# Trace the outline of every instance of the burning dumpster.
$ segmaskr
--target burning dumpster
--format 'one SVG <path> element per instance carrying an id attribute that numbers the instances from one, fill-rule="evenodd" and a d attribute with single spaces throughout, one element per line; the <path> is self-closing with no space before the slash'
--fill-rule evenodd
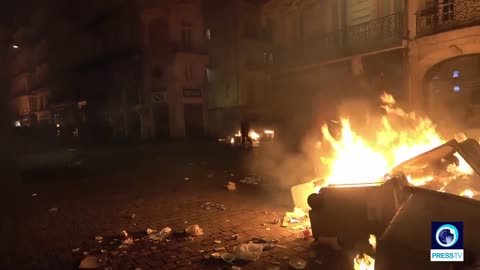
<path id="1" fill-rule="evenodd" d="M 334 238 L 343 248 L 352 248 L 358 243 L 366 240 L 370 234 L 380 236 L 376 251 L 375 269 L 385 270 L 396 269 L 452 269 L 445 265 L 430 263 L 431 221 L 464 221 L 464 236 L 465 258 L 465 265 L 480 258 L 480 239 L 473 230 L 480 227 L 480 219 L 476 216 L 480 211 L 480 202 L 476 199 L 480 198 L 480 147 L 477 141 L 469 139 L 461 143 L 453 140 L 404 162 L 397 166 L 384 177 L 384 181 L 358 184 L 335 184 L 322 187 L 318 193 L 311 194 L 308 198 L 308 203 L 311 209 L 309 213 L 313 235 L 318 240 L 325 238 Z"/>

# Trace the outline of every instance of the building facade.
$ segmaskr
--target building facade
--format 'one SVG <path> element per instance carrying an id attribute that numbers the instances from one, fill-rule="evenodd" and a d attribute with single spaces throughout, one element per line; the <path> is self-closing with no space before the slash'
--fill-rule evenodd
<path id="1" fill-rule="evenodd" d="M 365 104 L 353 104 L 345 100 L 352 97 L 358 100 L 374 100 L 380 92 L 387 89 L 401 99 L 406 91 L 408 47 L 405 11 L 405 1 L 395 0 L 368 0 L 364 1 L 346 0 L 339 1 L 335 0 L 316 1 L 312 0 L 272 0 L 262 6 L 263 20 L 268 21 L 273 27 L 274 54 L 277 58 L 273 75 L 273 98 L 272 103 L 278 119 L 293 137 L 302 136 L 309 129 L 311 124 L 335 118 L 345 105 L 351 112 L 354 107 L 358 108 L 358 113 L 352 113 L 352 117 L 365 111 Z"/>
<path id="2" fill-rule="evenodd" d="M 297 116 L 290 116 L 292 130 L 304 128 L 301 123 L 310 123 L 319 119 L 308 119 L 309 115 L 324 120 L 333 117 L 347 97 L 364 98 L 374 100 L 380 91 L 386 90 L 393 93 L 401 102 L 403 106 L 421 113 L 426 113 L 442 126 L 455 127 L 467 132 L 478 130 L 480 119 L 479 98 L 479 68 L 480 2 L 473 0 L 370 0 L 363 1 L 347 0 L 338 1 L 332 0 L 320 1 L 298 0 L 272 0 L 262 6 L 264 19 L 273 22 L 274 53 L 277 57 L 273 81 L 277 99 L 274 103 L 277 107 L 276 113 L 284 118 L 293 110 Z M 363 105 L 347 103 L 349 108 Z"/>
<path id="3" fill-rule="evenodd" d="M 206 99 L 207 95 L 206 78 L 206 67 L 208 63 L 208 58 L 205 41 L 205 32 L 202 9 L 202 1 L 198 0 L 182 1 L 152 1 L 144 0 L 142 4 L 142 10 L 144 41 L 144 55 L 143 59 L 144 77 L 143 103 L 145 107 L 142 116 L 143 129 L 146 136 L 157 138 L 168 136 L 177 137 L 196 137 L 205 135 L 206 125 Z"/>
<path id="4" fill-rule="evenodd" d="M 259 5 L 250 1 L 236 0 L 234 1 L 207 1 L 205 7 L 206 33 L 210 64 L 207 71 L 209 88 L 209 122 L 212 134 L 219 136 L 228 134 L 239 128 L 240 119 L 252 114 L 262 121 L 269 119 L 268 103 L 271 86 L 271 71 L 274 59 L 271 43 L 271 28 L 261 20 L 261 10 Z"/>

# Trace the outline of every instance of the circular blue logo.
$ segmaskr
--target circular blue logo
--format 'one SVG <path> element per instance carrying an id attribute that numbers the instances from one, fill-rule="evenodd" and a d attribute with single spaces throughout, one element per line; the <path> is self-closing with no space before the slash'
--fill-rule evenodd
<path id="1" fill-rule="evenodd" d="M 439 228 L 438 229 L 436 233 L 436 238 L 435 238 L 438 244 L 443 247 L 447 248 L 451 247 L 457 243 L 458 237 L 458 231 L 456 227 L 450 224 L 447 224 L 443 225 Z"/>

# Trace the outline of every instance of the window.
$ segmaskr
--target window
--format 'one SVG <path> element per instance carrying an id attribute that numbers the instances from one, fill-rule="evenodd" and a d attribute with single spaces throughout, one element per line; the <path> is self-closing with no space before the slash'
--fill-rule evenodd
<path id="1" fill-rule="evenodd" d="M 269 56 L 269 64 L 273 64 L 273 53 L 270 53 Z"/>
<path id="2" fill-rule="evenodd" d="M 460 76 L 460 71 L 456 70 L 452 72 L 452 77 L 455 78 L 459 78 Z"/>
<path id="3" fill-rule="evenodd" d="M 191 47 L 192 43 L 192 25 L 191 23 L 184 20 L 182 20 L 181 25 L 181 34 L 182 42 L 183 46 L 190 47 Z"/>
<path id="4" fill-rule="evenodd" d="M 185 78 L 188 82 L 189 81 L 193 79 L 193 69 L 192 64 L 186 64 L 185 67 Z"/>
<path id="5" fill-rule="evenodd" d="M 443 0 L 442 15 L 442 17 L 443 21 L 447 21 L 455 19 L 454 18 L 454 0 Z"/>
<path id="6" fill-rule="evenodd" d="M 206 40 L 211 40 L 211 30 L 212 29 L 208 28 L 206 30 Z"/>
<path id="7" fill-rule="evenodd" d="M 268 53 L 266 52 L 264 52 L 264 59 L 263 60 L 265 64 L 268 63 Z"/>

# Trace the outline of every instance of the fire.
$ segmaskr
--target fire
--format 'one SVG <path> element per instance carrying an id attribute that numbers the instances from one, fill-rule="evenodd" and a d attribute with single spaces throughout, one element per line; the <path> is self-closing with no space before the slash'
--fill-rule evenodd
<path id="1" fill-rule="evenodd" d="M 252 140 L 257 141 L 260 137 L 260 135 L 254 131 L 252 130 L 248 132 L 248 138 L 249 136 Z"/>
<path id="2" fill-rule="evenodd" d="M 417 155 L 439 146 L 445 142 L 436 131 L 432 122 L 427 118 L 418 117 L 412 113 L 407 113 L 400 109 L 394 107 L 395 103 L 393 96 L 385 93 L 380 97 L 384 104 L 383 108 L 388 113 L 380 119 L 379 128 L 375 131 L 376 139 L 369 141 L 353 131 L 348 119 L 341 119 L 340 123 L 341 129 L 340 138 L 334 138 L 326 124 L 321 128 L 325 141 L 333 150 L 332 156 L 321 158 L 322 163 L 326 166 L 329 172 L 324 185 L 333 184 L 368 183 L 377 180 L 381 180 L 386 173 L 395 166 Z"/>
<path id="3" fill-rule="evenodd" d="M 365 254 L 359 255 L 358 253 L 354 259 L 354 270 L 374 270 L 375 260 L 374 258 L 364 253 Z M 372 234 L 371 233 L 368 240 L 374 251 L 376 248 L 376 236 Z"/>
<path id="4" fill-rule="evenodd" d="M 354 270 L 374 270 L 375 261 L 373 258 L 366 254 L 360 255 L 359 253 L 354 259 Z"/>

